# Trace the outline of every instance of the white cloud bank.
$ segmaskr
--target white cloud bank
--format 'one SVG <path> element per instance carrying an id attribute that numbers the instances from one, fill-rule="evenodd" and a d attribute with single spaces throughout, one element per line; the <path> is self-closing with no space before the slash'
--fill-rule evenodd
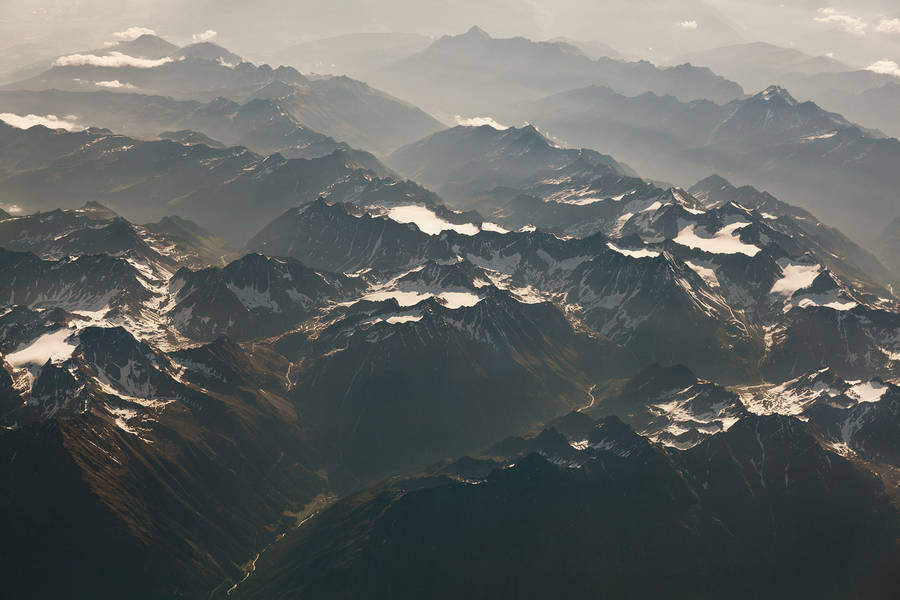
<path id="1" fill-rule="evenodd" d="M 118 80 L 110 80 L 106 81 L 97 81 L 93 83 L 99 87 L 114 89 L 135 89 L 135 86 L 127 82 L 123 83 Z"/>
<path id="2" fill-rule="evenodd" d="M 896 18 L 892 19 L 882 18 L 878 25 L 876 27 L 876 31 L 884 33 L 893 33 L 900 34 L 900 19 Z"/>
<path id="3" fill-rule="evenodd" d="M 866 69 L 873 72 L 881 74 L 890 75 L 900 78 L 900 66 L 896 61 L 888 60 L 880 60 L 867 67 Z"/>
<path id="4" fill-rule="evenodd" d="M 680 23 L 680 27 L 684 29 L 692 30 L 696 30 L 699 26 L 697 20 L 685 20 Z"/>
<path id="5" fill-rule="evenodd" d="M 132 41 L 143 35 L 155 35 L 156 33 L 153 29 L 142 27 L 130 27 L 122 31 L 116 32 L 112 34 L 114 38 L 120 41 Z"/>
<path id="6" fill-rule="evenodd" d="M 207 42 L 217 36 L 217 31 L 209 29 L 203 32 L 192 34 L 192 42 L 197 43 Z"/>
<path id="7" fill-rule="evenodd" d="M 173 62 L 174 58 L 166 57 L 158 59 L 148 59 L 135 57 L 124 54 L 120 52 L 112 52 L 108 55 L 103 56 L 88 54 L 74 54 L 60 57 L 55 60 L 53 66 L 90 66 L 116 68 L 128 67 L 139 68 L 152 68 L 161 66 L 168 63 Z"/>
<path id="8" fill-rule="evenodd" d="M 499 123 L 490 117 L 463 117 L 459 115 L 455 115 L 455 120 L 458 125 L 470 127 L 478 127 L 486 125 L 490 126 L 498 130 L 504 130 L 510 127 Z"/>
<path id="9" fill-rule="evenodd" d="M 837 9 L 828 7 L 819 9 L 820 16 L 814 18 L 814 21 L 834 25 L 842 31 L 857 35 L 865 35 L 868 24 L 861 18 L 852 16 L 842 12 Z"/>
<path id="10" fill-rule="evenodd" d="M 61 119 L 54 115 L 39 116 L 39 115 L 30 114 L 23 116 L 12 113 L 0 113 L 0 120 L 14 127 L 22 129 L 28 129 L 33 126 L 40 125 L 53 129 L 63 129 L 69 131 L 80 131 L 85 129 L 85 127 L 78 125 L 74 116 L 67 116 Z"/>

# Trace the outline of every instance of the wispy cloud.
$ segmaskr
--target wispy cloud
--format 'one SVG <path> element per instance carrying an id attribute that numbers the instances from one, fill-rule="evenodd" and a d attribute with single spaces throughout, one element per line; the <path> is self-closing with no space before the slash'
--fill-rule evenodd
<path id="1" fill-rule="evenodd" d="M 490 117 L 462 117 L 459 115 L 455 115 L 455 120 L 458 125 L 470 127 L 478 127 L 486 125 L 498 130 L 504 130 L 510 127 L 499 123 Z"/>
<path id="2" fill-rule="evenodd" d="M 105 88 L 117 89 L 121 88 L 128 89 L 135 89 L 134 85 L 126 82 L 124 83 L 117 80 L 108 80 L 106 81 L 98 81 L 94 82 L 94 85 Z"/>
<path id="3" fill-rule="evenodd" d="M 166 57 L 158 59 L 148 59 L 135 57 L 124 54 L 120 52 L 112 52 L 108 55 L 74 54 L 60 57 L 54 61 L 53 66 L 89 66 L 118 68 L 122 67 L 145 68 L 154 68 L 174 61 L 172 57 Z"/>
<path id="4" fill-rule="evenodd" d="M 862 18 L 853 16 L 845 13 L 837 9 L 829 7 L 819 9 L 820 16 L 813 18 L 817 22 L 835 25 L 839 30 L 856 35 L 865 35 L 868 25 Z"/>
<path id="5" fill-rule="evenodd" d="M 685 20 L 680 23 L 680 27 L 684 29 L 692 30 L 696 30 L 699 26 L 697 20 Z"/>
<path id="6" fill-rule="evenodd" d="M 881 74 L 890 75 L 900 78 L 900 66 L 896 61 L 888 60 L 880 60 L 868 66 L 866 69 L 873 72 Z"/>
<path id="7" fill-rule="evenodd" d="M 900 34 L 900 19 L 896 18 L 892 19 L 882 18 L 878 25 L 875 27 L 876 31 L 884 33 L 893 33 Z"/>
<path id="8" fill-rule="evenodd" d="M 1 209 L 14 216 L 22 213 L 23 211 L 22 207 L 16 204 L 4 204 L 0 203 L 0 209 Z"/>
<path id="9" fill-rule="evenodd" d="M 114 38 L 120 41 L 131 41 L 143 35 L 155 35 L 156 33 L 153 29 L 142 27 L 130 27 L 122 31 L 116 32 L 112 34 Z"/>
<path id="10" fill-rule="evenodd" d="M 192 41 L 195 43 L 207 42 L 217 36 L 217 31 L 209 29 L 199 33 L 192 34 Z"/>
<path id="11" fill-rule="evenodd" d="M 41 116 L 32 114 L 22 116 L 12 113 L 0 113 L 0 120 L 16 128 L 25 129 L 38 125 L 44 126 L 53 129 L 63 129 L 69 131 L 80 131 L 86 128 L 75 123 L 75 117 L 68 116 L 61 119 L 54 115 Z"/>

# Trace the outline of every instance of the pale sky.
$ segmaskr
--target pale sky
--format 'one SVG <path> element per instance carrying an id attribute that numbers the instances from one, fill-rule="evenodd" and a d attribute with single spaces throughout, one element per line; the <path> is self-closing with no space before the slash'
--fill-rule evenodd
<path id="1" fill-rule="evenodd" d="M 1 0 L 0 13 L 0 47 L 14 50 L 4 60 L 101 47 L 104 42 L 114 40 L 113 34 L 135 27 L 150 29 L 178 44 L 189 43 L 196 35 L 205 36 L 250 59 L 301 41 L 345 33 L 403 31 L 435 36 L 447 33 L 461 33 L 475 23 L 496 37 L 524 36 L 539 40 L 560 36 L 586 41 L 600 40 L 627 54 L 663 61 L 688 52 L 746 41 L 766 41 L 796 48 L 815 54 L 831 53 L 838 59 L 864 66 L 880 60 L 900 61 L 900 4 L 895 0 L 857 0 L 832 3 L 823 0 L 617 0 L 405 0 Z"/>

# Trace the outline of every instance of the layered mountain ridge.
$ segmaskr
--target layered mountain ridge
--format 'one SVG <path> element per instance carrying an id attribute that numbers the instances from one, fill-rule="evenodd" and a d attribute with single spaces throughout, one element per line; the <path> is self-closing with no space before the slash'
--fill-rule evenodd
<path id="1" fill-rule="evenodd" d="M 875 183 L 854 190 L 853 203 L 884 209 L 892 141 L 774 86 L 753 97 L 706 69 L 591 58 L 567 41 L 499 40 L 476 28 L 461 36 L 442 38 L 393 64 L 372 55 L 379 76 L 444 110 L 456 101 L 462 125 L 447 129 L 417 109 L 355 80 L 255 65 L 212 43 L 177 48 L 154 36 L 63 57 L 0 98 L 11 124 L 0 124 L 0 493 L 3 520 L 1 576 L 14 597 L 259 598 L 284 597 L 516 597 L 597 596 L 893 598 L 898 587 L 900 480 L 900 319 L 890 226 L 877 257 L 830 224 L 839 187 L 818 203 L 805 200 L 850 173 L 868 173 Z M 827 171 L 806 196 L 792 194 L 778 173 Z M 714 174 L 774 176 L 773 194 Z M 662 177 L 700 181 L 688 188 L 645 176 Z"/>
<path id="2" fill-rule="evenodd" d="M 664 94 L 669 93 L 684 99 L 709 98 L 719 101 L 727 101 L 743 96 L 740 86 L 705 69 L 686 64 L 669 68 L 660 68 L 646 61 L 629 62 L 603 57 L 593 60 L 564 43 L 536 42 L 520 37 L 494 38 L 476 26 L 462 35 L 441 37 L 422 51 L 384 67 L 371 76 L 377 84 L 438 114 L 491 115 L 511 102 L 542 97 L 556 92 L 592 84 L 609 85 L 625 93 L 655 92 Z"/>
<path id="3" fill-rule="evenodd" d="M 178 48 L 152 35 L 112 47 L 58 57 L 46 71 L 22 81 L 5 85 L 0 99 L 7 110 L 21 114 L 65 114 L 84 126 L 110 127 L 121 133 L 145 137 L 169 130 L 200 128 L 203 133 L 231 144 L 246 144 L 262 152 L 285 151 L 300 156 L 315 156 L 340 142 L 378 152 L 388 151 L 441 128 L 440 123 L 416 107 L 347 77 L 305 76 L 289 66 L 254 65 L 222 47 L 206 42 Z"/>
<path id="4" fill-rule="evenodd" d="M 706 99 L 683 103 L 672 96 L 661 96 L 650 93 L 634 96 L 624 95 L 608 87 L 593 86 L 569 91 L 515 107 L 496 118 L 516 121 L 527 120 L 571 144 L 602 147 L 646 174 L 665 179 L 704 178 L 713 172 L 771 190 L 776 196 L 787 198 L 850 234 L 855 240 L 870 245 L 882 228 L 884 219 L 893 219 L 894 173 L 890 165 L 900 149 L 900 141 L 855 124 L 809 101 L 800 102 L 781 86 L 772 86 L 751 97 L 719 105 Z M 865 215 L 847 212 L 846 198 L 858 198 L 866 208 Z"/>
<path id="5" fill-rule="evenodd" d="M 804 423 L 788 416 L 744 417 L 730 429 L 683 453 L 653 446 L 614 417 L 596 423 L 583 450 L 561 448 L 550 441 L 560 435 L 547 431 L 529 454 L 500 457 L 501 468 L 481 468 L 469 458 L 345 499 L 263 556 L 257 572 L 237 590 L 237 597 L 264 597 L 270 593 L 316 594 L 328 587 L 329 593 L 348 598 L 362 588 L 387 593 L 392 586 L 384 574 L 401 565 L 417 565 L 399 597 L 512 594 L 537 598 L 553 593 L 586 593 L 599 587 L 618 593 L 646 596 L 662 593 L 716 597 L 723 593 L 745 598 L 760 593 L 816 593 L 825 596 L 859 592 L 874 598 L 884 597 L 897 582 L 889 570 L 898 552 L 890 533 L 896 529 L 896 515 L 874 479 L 839 456 L 822 449 Z M 849 562 L 831 552 L 835 543 L 863 561 Z M 685 560 L 672 564 L 670 551 L 692 549 Z M 525 563 L 533 566 L 524 573 L 514 566 Z M 665 576 L 640 577 L 649 570 Z M 478 580 L 474 590 L 464 582 Z M 437 546 L 427 540 L 448 540 Z M 634 546 L 635 537 L 647 543 Z"/>

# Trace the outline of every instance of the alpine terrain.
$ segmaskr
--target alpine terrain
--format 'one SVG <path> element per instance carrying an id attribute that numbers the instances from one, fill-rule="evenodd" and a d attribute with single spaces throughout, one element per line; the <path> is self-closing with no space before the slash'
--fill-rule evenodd
<path id="1" fill-rule="evenodd" d="M 900 595 L 900 153 L 888 100 L 899 74 L 900 22 L 885 1 L 849 9 L 682 0 L 663 7 L 648 2 L 414 3 L 222 3 L 161 0 L 11 3 L 0 12 L 0 594 L 17 599 L 374 599 L 623 598 L 893 600 Z"/>

